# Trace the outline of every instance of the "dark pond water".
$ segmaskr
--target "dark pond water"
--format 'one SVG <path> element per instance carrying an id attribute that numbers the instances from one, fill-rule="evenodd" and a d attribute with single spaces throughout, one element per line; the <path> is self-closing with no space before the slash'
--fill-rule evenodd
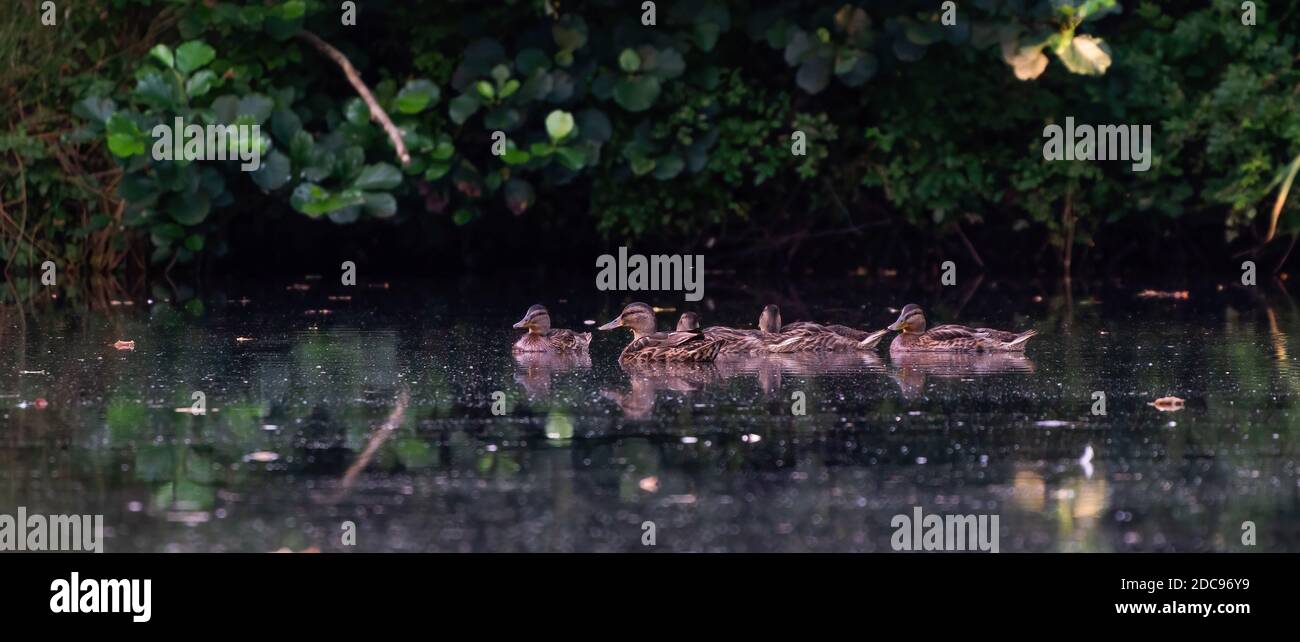
<path id="1" fill-rule="evenodd" d="M 852 279 L 724 290 L 712 276 L 704 303 L 684 304 L 680 296 L 639 297 L 659 306 L 700 310 L 706 322 L 752 327 L 763 302 L 781 303 L 787 320 L 812 319 L 878 329 L 891 322 L 902 303 L 921 302 L 932 321 L 1039 329 L 1024 358 L 891 359 L 888 354 L 729 358 L 708 366 L 626 370 L 616 363 L 627 333 L 597 333 L 588 359 L 516 361 L 508 348 L 519 331 L 509 329 L 531 303 L 547 303 L 558 328 L 613 319 L 625 298 L 595 292 L 590 283 L 466 281 L 365 283 L 349 288 L 314 279 L 211 289 L 201 297 L 164 290 L 94 312 L 68 305 L 5 308 L 0 327 L 0 513 L 104 514 L 107 551 L 642 551 L 643 522 L 654 522 L 656 549 L 680 551 L 889 551 L 895 514 L 999 514 L 1001 551 L 1300 551 L 1300 372 L 1295 359 L 1300 310 L 1284 293 L 1272 288 L 1193 288 L 1187 300 L 1141 299 L 1129 285 L 1094 291 L 991 283 L 925 292 Z M 1148 404 L 1167 395 L 1187 400 L 1181 410 L 1163 411 Z M 1245 521 L 1256 524 L 1257 546 L 1240 542 Z M 355 524 L 355 547 L 342 545 L 344 522 Z M 1094 392 L 1105 393 L 1106 415 L 1093 415 Z M 207 415 L 191 414 L 196 392 L 204 393 Z M 792 413 L 796 397 L 804 399 L 806 415 Z M 118 340 L 134 340 L 134 350 L 116 350 Z M 491 413 L 496 391 L 506 413 Z"/>

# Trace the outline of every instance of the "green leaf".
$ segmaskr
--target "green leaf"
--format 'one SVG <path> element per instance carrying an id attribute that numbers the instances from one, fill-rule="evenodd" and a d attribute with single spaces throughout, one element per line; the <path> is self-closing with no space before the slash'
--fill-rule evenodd
<path id="1" fill-rule="evenodd" d="M 302 27 L 306 6 L 304 0 L 291 0 L 276 7 L 269 7 L 265 16 L 264 27 L 267 33 L 271 35 L 274 40 L 281 41 L 286 40 L 294 36 Z"/>
<path id="2" fill-rule="evenodd" d="M 450 141 L 444 140 L 438 142 L 433 149 L 431 155 L 432 159 L 439 161 L 444 161 L 448 160 L 454 155 L 455 151 L 454 145 Z"/>
<path id="3" fill-rule="evenodd" d="M 399 112 L 407 114 L 414 114 L 419 113 L 437 102 L 440 96 L 440 90 L 434 83 L 426 79 L 416 79 L 407 83 L 398 94 L 396 98 L 396 107 Z"/>
<path id="4" fill-rule="evenodd" d="M 721 27 L 717 24 L 710 22 L 702 22 L 694 24 L 692 35 L 695 43 L 702 51 L 709 52 L 714 48 L 721 32 Z"/>
<path id="5" fill-rule="evenodd" d="M 622 70 L 629 73 L 636 72 L 641 66 L 642 62 L 641 58 L 637 52 L 629 48 L 622 51 L 618 58 L 619 65 Z"/>
<path id="6" fill-rule="evenodd" d="M 655 169 L 656 161 L 651 158 L 638 156 L 630 159 L 630 167 L 634 175 L 639 176 L 643 176 L 649 173 Z"/>
<path id="7" fill-rule="evenodd" d="M 256 93 L 252 93 L 245 96 L 240 99 L 238 104 L 237 111 L 238 116 L 250 116 L 254 124 L 261 125 L 269 118 L 274 108 L 274 102 L 268 97 L 264 95 Z"/>
<path id="8" fill-rule="evenodd" d="M 290 180 L 291 163 L 286 155 L 277 150 L 270 153 L 263 161 L 260 167 L 255 171 L 251 173 L 251 179 L 260 187 L 268 192 L 280 188 Z"/>
<path id="9" fill-rule="evenodd" d="M 653 75 L 619 79 L 614 88 L 614 97 L 616 102 L 625 109 L 631 112 L 640 112 L 649 109 L 654 103 L 660 92 L 660 83 Z"/>
<path id="10" fill-rule="evenodd" d="M 121 158 L 127 158 L 145 152 L 145 136 L 134 122 L 118 111 L 110 116 L 106 124 L 106 128 L 108 135 L 108 145 L 111 152 Z"/>
<path id="11" fill-rule="evenodd" d="M 165 76 L 158 73 L 149 73 L 138 80 L 133 94 L 143 101 L 167 110 L 175 109 L 179 102 L 179 86 L 175 78 L 170 75 Z"/>
<path id="12" fill-rule="evenodd" d="M 203 250 L 205 244 L 203 235 L 198 234 L 191 234 L 184 240 L 184 246 L 192 252 L 199 252 Z"/>
<path id="13" fill-rule="evenodd" d="M 511 78 L 504 83 L 501 88 L 500 95 L 502 99 L 508 98 L 512 95 L 517 92 L 521 85 L 521 83 L 516 79 Z"/>
<path id="14" fill-rule="evenodd" d="M 588 29 L 584 19 L 579 15 L 567 13 L 563 17 L 556 21 L 552 27 L 552 36 L 562 52 L 572 52 L 586 45 Z"/>
<path id="15" fill-rule="evenodd" d="M 517 109 L 505 107 L 498 107 L 487 112 L 484 117 L 484 128 L 491 130 L 500 130 L 508 132 L 517 129 L 523 122 L 523 114 Z"/>
<path id="16" fill-rule="evenodd" d="M 194 193 L 177 193 L 170 195 L 167 199 L 166 211 L 173 220 L 180 224 L 188 226 L 196 225 L 205 220 L 210 210 L 210 200 L 205 192 L 199 191 Z"/>
<path id="17" fill-rule="evenodd" d="M 485 100 L 491 101 L 495 96 L 495 89 L 490 82 L 484 80 L 482 81 L 478 81 L 475 85 L 476 90 L 481 97 Z"/>
<path id="18" fill-rule="evenodd" d="M 440 179 L 450 171 L 451 165 L 445 162 L 432 162 L 429 166 L 424 175 L 425 180 L 432 181 Z"/>
<path id="19" fill-rule="evenodd" d="M 214 86 L 218 79 L 217 75 L 210 70 L 204 70 L 200 71 L 189 78 L 186 84 L 186 92 L 189 97 L 199 97 L 207 94 Z"/>
<path id="20" fill-rule="evenodd" d="M 364 192 L 363 197 L 365 202 L 364 207 L 365 211 L 372 216 L 378 218 L 389 218 L 395 215 L 397 211 L 397 203 L 393 195 L 385 192 Z"/>
<path id="21" fill-rule="evenodd" d="M 370 119 L 370 115 L 369 108 L 361 98 L 354 97 L 348 100 L 344 106 L 344 115 L 346 120 L 353 125 L 365 125 Z"/>
<path id="22" fill-rule="evenodd" d="M 304 182 L 295 189 L 290 199 L 290 204 L 297 210 L 312 217 L 316 217 L 352 206 L 364 205 L 365 201 L 362 191 L 355 189 L 348 189 L 335 193 L 329 192 L 318 185 Z"/>
<path id="23" fill-rule="evenodd" d="M 393 189 L 401 183 L 402 175 L 396 167 L 387 163 L 379 163 L 365 166 L 353 184 L 354 188 L 365 191 L 379 191 Z"/>
<path id="24" fill-rule="evenodd" d="M 161 43 L 154 46 L 149 52 L 152 57 L 161 62 L 168 68 L 174 68 L 175 64 L 174 56 L 172 50 L 166 45 Z"/>
<path id="25" fill-rule="evenodd" d="M 292 20 L 304 17 L 306 10 L 306 3 L 302 0 L 290 0 L 278 6 L 278 16 L 286 20 Z"/>
<path id="26" fill-rule="evenodd" d="M 476 212 L 469 208 L 462 208 L 454 212 L 452 218 L 453 222 L 457 225 L 462 226 L 467 224 L 476 218 Z"/>
<path id="27" fill-rule="evenodd" d="M 672 48 L 658 50 L 656 57 L 653 73 L 662 80 L 666 80 L 675 78 L 679 76 L 684 72 L 686 67 L 685 62 L 680 52 Z"/>
<path id="28" fill-rule="evenodd" d="M 573 115 L 566 111 L 560 110 L 552 110 L 545 119 L 545 127 L 550 138 L 554 141 L 559 141 L 570 135 L 574 131 L 575 123 Z"/>
<path id="29" fill-rule="evenodd" d="M 480 106 L 480 102 L 475 98 L 468 94 L 463 94 L 450 101 L 449 108 L 449 115 L 454 124 L 460 125 L 463 124 L 476 113 Z"/>
<path id="30" fill-rule="evenodd" d="M 531 76 L 537 69 L 548 70 L 551 65 L 550 59 L 542 50 L 535 48 L 528 48 L 519 52 L 516 57 L 515 66 L 521 76 Z"/>
<path id="31" fill-rule="evenodd" d="M 187 75 L 205 66 L 215 58 L 215 50 L 203 41 L 196 40 L 183 43 L 176 51 L 176 66 L 183 73 Z"/>
<path id="32" fill-rule="evenodd" d="M 297 113 L 290 109 L 279 109 L 272 113 L 271 122 L 271 130 L 274 137 L 281 142 L 286 141 L 291 141 L 302 129 L 302 125 L 301 120 Z"/>
<path id="33" fill-rule="evenodd" d="M 846 85 L 850 87 L 859 87 L 875 75 L 878 67 L 878 61 L 872 53 L 863 51 L 856 58 L 851 68 L 842 73 L 836 72 L 839 79 Z"/>
<path id="34" fill-rule="evenodd" d="M 168 245 L 173 241 L 181 239 L 185 236 L 185 231 L 183 227 L 174 223 L 161 223 L 151 227 L 150 231 L 151 235 L 151 239 L 155 245 Z"/>
<path id="35" fill-rule="evenodd" d="M 937 43 L 943 38 L 942 27 L 936 23 L 924 23 L 910 19 L 904 26 L 904 34 L 909 41 L 920 46 L 926 46 Z"/>
<path id="36" fill-rule="evenodd" d="M 495 82 L 499 85 L 505 82 L 511 75 L 510 67 L 505 64 L 499 64 L 491 68 L 490 75 Z"/>
<path id="37" fill-rule="evenodd" d="M 131 205 L 144 203 L 158 196 L 160 191 L 159 187 L 152 177 L 143 173 L 132 173 L 124 176 L 118 187 L 118 194 Z"/>
<path id="38" fill-rule="evenodd" d="M 827 59 L 816 57 L 806 61 L 800 66 L 796 76 L 796 84 L 807 93 L 814 95 L 824 90 L 829 83 L 831 72 L 831 65 Z"/>
<path id="39" fill-rule="evenodd" d="M 587 156 L 583 149 L 576 147 L 563 146 L 556 149 L 555 154 L 559 160 L 561 165 L 570 170 L 575 172 L 581 170 L 585 165 L 587 161 Z"/>
<path id="40" fill-rule="evenodd" d="M 657 159 L 654 173 L 654 177 L 659 180 L 669 180 L 678 176 L 684 169 L 685 163 L 682 157 L 678 154 L 672 153 Z"/>
<path id="41" fill-rule="evenodd" d="M 105 124 L 115 111 L 116 105 L 112 99 L 96 96 L 88 96 L 74 105 L 73 113 L 83 119 Z"/>
<path id="42" fill-rule="evenodd" d="M 595 109 L 588 109 L 579 113 L 576 118 L 579 135 L 584 140 L 598 144 L 602 144 L 609 141 L 612 136 L 612 126 L 609 119 L 602 111 Z"/>
<path id="43" fill-rule="evenodd" d="M 521 150 L 512 146 L 500 157 L 505 164 L 513 166 L 526 163 L 531 160 L 531 156 L 527 151 Z"/>

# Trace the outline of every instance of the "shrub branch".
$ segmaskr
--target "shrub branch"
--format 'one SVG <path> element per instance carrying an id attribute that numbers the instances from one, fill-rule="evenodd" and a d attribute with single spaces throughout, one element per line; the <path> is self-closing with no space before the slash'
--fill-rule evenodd
<path id="1" fill-rule="evenodd" d="M 296 34 L 298 38 L 307 42 L 336 63 L 342 70 L 347 79 L 368 107 L 372 119 L 382 126 L 394 146 L 398 157 L 404 166 L 410 164 L 410 155 L 402 139 L 400 131 L 380 106 L 372 93 L 362 80 L 358 72 L 345 55 L 313 33 L 303 30 Z"/>

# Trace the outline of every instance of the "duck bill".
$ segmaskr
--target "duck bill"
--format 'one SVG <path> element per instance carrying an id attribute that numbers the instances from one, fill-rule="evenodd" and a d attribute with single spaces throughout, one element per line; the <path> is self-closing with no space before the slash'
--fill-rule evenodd
<path id="1" fill-rule="evenodd" d="M 616 329 L 623 326 L 623 322 L 621 316 L 599 327 L 598 329 L 603 331 Z"/>
<path id="2" fill-rule="evenodd" d="M 528 326 L 528 322 L 527 317 L 514 324 L 512 328 L 518 329 L 527 328 Z"/>
<path id="3" fill-rule="evenodd" d="M 903 320 L 899 320 L 887 327 L 887 331 L 903 331 L 905 327 L 905 323 Z"/>

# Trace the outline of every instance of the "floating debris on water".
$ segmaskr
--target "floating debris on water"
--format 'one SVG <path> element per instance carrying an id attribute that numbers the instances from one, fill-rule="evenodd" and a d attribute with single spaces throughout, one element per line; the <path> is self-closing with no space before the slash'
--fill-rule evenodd
<path id="1" fill-rule="evenodd" d="M 135 344 L 134 340 L 119 340 L 114 343 L 113 347 L 118 350 L 135 350 Z"/>
<path id="2" fill-rule="evenodd" d="M 1169 396 L 1160 398 L 1148 404 L 1163 412 L 1168 412 L 1177 411 L 1183 409 L 1185 404 L 1185 400 L 1175 396 Z"/>
<path id="3" fill-rule="evenodd" d="M 1067 427 L 1072 425 L 1072 422 L 1060 420 L 1041 420 L 1034 423 L 1036 426 L 1045 427 Z"/>
<path id="4" fill-rule="evenodd" d="M 277 461 L 281 457 L 278 453 L 267 451 L 257 451 L 244 456 L 244 460 L 262 463 L 268 463 Z"/>
<path id="5" fill-rule="evenodd" d="M 1138 298 L 1166 299 L 1181 300 L 1185 300 L 1189 299 L 1189 291 L 1185 290 L 1175 291 L 1165 291 L 1147 289 L 1136 293 Z"/>

